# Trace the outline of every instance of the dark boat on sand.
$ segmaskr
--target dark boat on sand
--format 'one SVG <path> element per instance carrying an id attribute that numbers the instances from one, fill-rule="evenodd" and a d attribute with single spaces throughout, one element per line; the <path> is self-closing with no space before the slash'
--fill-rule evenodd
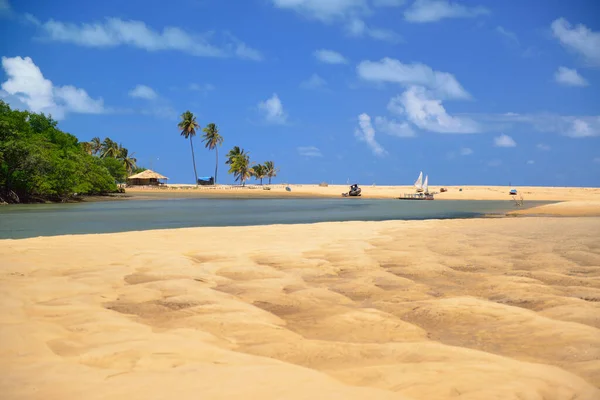
<path id="1" fill-rule="evenodd" d="M 358 187 L 358 184 L 354 184 L 350 186 L 350 188 L 349 192 L 345 193 L 342 193 L 342 196 L 345 197 L 357 197 L 361 196 L 361 188 Z"/>

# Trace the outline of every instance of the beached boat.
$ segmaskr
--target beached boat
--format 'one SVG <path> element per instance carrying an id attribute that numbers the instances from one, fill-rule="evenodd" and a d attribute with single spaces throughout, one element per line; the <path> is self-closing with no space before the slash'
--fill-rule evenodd
<path id="1" fill-rule="evenodd" d="M 413 194 L 404 194 L 397 199 L 404 200 L 434 200 L 433 193 L 429 193 L 428 182 L 428 175 L 425 176 L 425 180 L 423 182 L 423 174 L 421 170 L 418 178 L 414 184 L 417 193 Z"/>

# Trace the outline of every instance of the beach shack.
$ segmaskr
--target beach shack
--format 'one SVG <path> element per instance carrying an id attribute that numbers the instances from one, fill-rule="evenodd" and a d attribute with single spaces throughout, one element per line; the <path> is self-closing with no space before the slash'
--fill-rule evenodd
<path id="1" fill-rule="evenodd" d="M 127 186 L 143 186 L 160 185 L 165 184 L 168 178 L 151 170 L 147 169 L 137 174 L 127 177 Z"/>

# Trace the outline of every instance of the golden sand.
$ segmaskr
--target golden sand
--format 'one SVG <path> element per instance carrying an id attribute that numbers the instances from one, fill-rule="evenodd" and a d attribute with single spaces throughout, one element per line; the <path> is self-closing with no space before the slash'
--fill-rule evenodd
<path id="1" fill-rule="evenodd" d="M 0 391 L 2 399 L 351 399 L 600 399 L 600 218 L 541 218 L 326 223 L 303 225 L 182 229 L 98 235 L 67 236 L 0 241 Z"/>
<path id="2" fill-rule="evenodd" d="M 289 185 L 291 192 L 285 190 L 286 185 L 276 185 L 270 186 L 270 190 L 263 190 L 266 186 L 250 185 L 244 188 L 236 186 L 220 186 L 214 187 L 208 186 L 178 185 L 171 185 L 163 188 L 127 188 L 126 193 L 138 198 L 185 197 L 225 196 L 266 197 L 340 197 L 342 193 L 348 192 L 349 186 L 336 185 L 321 187 L 317 185 Z M 600 188 L 544 187 L 516 187 L 520 198 L 521 194 L 525 201 L 570 201 L 574 200 L 591 201 L 600 201 Z M 510 188 L 505 186 L 446 186 L 447 192 L 436 194 L 436 200 L 511 200 Z M 406 193 L 415 193 L 414 187 L 408 186 L 379 186 L 361 185 L 362 191 L 362 198 L 396 198 Z M 440 192 L 441 186 L 429 187 L 432 192 Z"/>

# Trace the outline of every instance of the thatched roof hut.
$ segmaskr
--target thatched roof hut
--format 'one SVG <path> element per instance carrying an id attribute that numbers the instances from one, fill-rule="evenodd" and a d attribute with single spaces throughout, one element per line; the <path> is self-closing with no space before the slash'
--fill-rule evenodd
<path id="1" fill-rule="evenodd" d="M 148 169 L 136 174 L 128 177 L 126 182 L 130 185 L 158 185 L 163 183 L 159 180 L 167 180 L 168 178 L 151 170 Z"/>

